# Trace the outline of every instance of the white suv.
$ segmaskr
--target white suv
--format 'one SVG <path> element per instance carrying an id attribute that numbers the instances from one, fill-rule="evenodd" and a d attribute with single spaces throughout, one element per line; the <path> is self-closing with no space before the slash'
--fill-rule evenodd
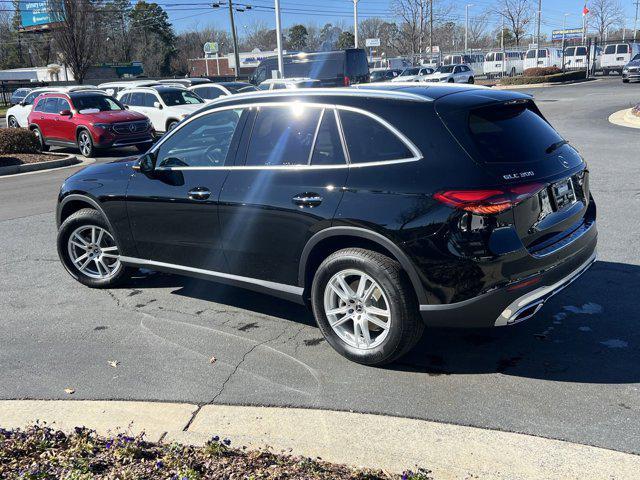
<path id="1" fill-rule="evenodd" d="M 468 65 L 462 64 L 454 64 L 452 65 L 442 65 L 436 69 L 434 73 L 430 75 L 426 75 L 421 78 L 421 81 L 428 82 L 468 83 L 470 84 L 474 83 L 474 72 Z"/>
<path id="2" fill-rule="evenodd" d="M 163 133 L 174 128 L 177 123 L 202 107 L 205 103 L 203 99 L 193 92 L 180 87 L 157 85 L 159 86 L 127 89 L 118 93 L 117 99 L 131 110 L 142 113 L 149 118 L 156 132 Z"/>
<path id="3" fill-rule="evenodd" d="M 6 118 L 7 126 L 11 128 L 26 128 L 28 125 L 28 117 L 32 110 L 35 99 L 40 95 L 46 93 L 59 93 L 83 90 L 96 90 L 97 87 L 93 86 L 71 86 L 69 87 L 45 87 L 33 89 L 21 102 L 13 106 L 6 111 Z"/>

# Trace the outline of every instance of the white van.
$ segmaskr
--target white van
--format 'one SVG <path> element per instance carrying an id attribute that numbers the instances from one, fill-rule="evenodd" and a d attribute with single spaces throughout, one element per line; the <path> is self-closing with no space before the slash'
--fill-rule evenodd
<path id="1" fill-rule="evenodd" d="M 601 57 L 602 49 L 599 47 L 592 47 L 590 53 L 590 61 L 587 61 L 587 46 L 580 45 L 578 46 L 574 46 L 566 47 L 564 56 L 565 68 L 567 70 L 581 70 L 586 68 L 587 64 L 592 65 L 595 60 L 595 70 L 601 70 Z"/>
<path id="2" fill-rule="evenodd" d="M 490 78 L 505 75 L 513 76 L 522 74 L 524 62 L 523 59 L 523 53 L 518 51 L 492 51 L 485 56 L 484 67 L 483 67 L 485 75 Z"/>
<path id="3" fill-rule="evenodd" d="M 604 75 L 608 75 L 611 71 L 615 71 L 621 74 L 623 68 L 636 54 L 640 53 L 640 44 L 636 43 L 620 43 L 618 44 L 612 44 L 605 46 L 601 58 L 601 67 Z"/>
<path id="4" fill-rule="evenodd" d="M 442 65 L 447 65 L 466 64 L 474 71 L 475 75 L 484 75 L 484 66 L 485 58 L 484 54 L 478 53 L 473 53 L 471 54 L 457 54 L 447 55 L 443 57 Z"/>
<path id="5" fill-rule="evenodd" d="M 547 47 L 538 49 L 538 59 L 536 65 L 536 49 L 530 49 L 526 51 L 524 62 L 524 70 L 537 67 L 554 67 L 562 68 L 562 63 L 563 53 L 561 48 Z"/>
<path id="6" fill-rule="evenodd" d="M 112 96 L 116 96 L 116 94 L 122 90 L 138 87 L 145 87 L 154 85 L 159 83 L 155 80 L 130 80 L 128 81 L 121 81 L 107 82 L 99 84 L 97 88 L 105 91 L 108 95 Z"/>

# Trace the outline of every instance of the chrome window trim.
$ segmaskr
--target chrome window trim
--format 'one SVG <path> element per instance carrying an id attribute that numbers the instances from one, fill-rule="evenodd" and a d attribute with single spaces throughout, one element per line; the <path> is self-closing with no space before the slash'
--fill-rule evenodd
<path id="1" fill-rule="evenodd" d="M 333 111 L 340 138 L 344 157 L 347 165 L 351 165 L 351 161 L 349 152 L 347 147 L 343 129 L 340 116 L 337 109 L 333 109 Z"/>
<path id="2" fill-rule="evenodd" d="M 262 102 L 228 105 L 195 113 L 185 121 L 181 122 L 171 131 L 169 135 L 165 134 L 153 147 L 149 152 L 155 154 L 162 145 L 166 141 L 187 125 L 200 117 L 228 110 L 269 107 L 288 107 L 302 105 L 313 108 L 333 109 L 338 123 L 338 127 L 341 137 L 346 163 L 331 165 L 274 165 L 262 166 L 230 165 L 205 167 L 201 166 L 193 167 L 156 167 L 157 171 L 210 170 L 289 170 L 312 169 L 357 168 L 398 164 L 418 161 L 424 158 L 421 152 L 410 139 L 388 122 L 375 114 L 359 108 L 341 105 L 310 102 L 302 102 L 298 100 L 286 102 Z M 368 116 L 382 125 L 399 138 L 412 153 L 412 157 L 397 159 L 351 164 L 338 110 L 345 110 Z"/>

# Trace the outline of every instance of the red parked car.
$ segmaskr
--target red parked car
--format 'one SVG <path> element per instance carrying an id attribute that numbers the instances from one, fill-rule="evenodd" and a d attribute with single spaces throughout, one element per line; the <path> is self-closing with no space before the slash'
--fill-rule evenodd
<path id="1" fill-rule="evenodd" d="M 28 118 L 30 130 L 34 131 L 44 152 L 51 146 L 77 147 L 84 156 L 90 157 L 95 155 L 97 149 L 128 146 L 135 146 L 141 151 L 145 151 L 153 144 L 154 132 L 150 121 L 144 114 L 127 110 L 125 106 L 114 98 L 103 93 L 94 91 L 79 91 L 67 93 L 50 93 L 39 96 Z"/>

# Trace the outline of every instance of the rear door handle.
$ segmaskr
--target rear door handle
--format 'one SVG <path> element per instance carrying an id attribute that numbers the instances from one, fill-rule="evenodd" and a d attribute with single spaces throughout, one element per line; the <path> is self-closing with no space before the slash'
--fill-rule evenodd
<path id="1" fill-rule="evenodd" d="M 323 199 L 320 195 L 310 192 L 312 193 L 302 193 L 297 195 L 292 198 L 292 202 L 296 205 L 301 206 L 306 206 L 313 207 L 318 206 L 322 203 Z"/>
<path id="2" fill-rule="evenodd" d="M 204 187 L 195 187 L 188 192 L 188 197 L 193 200 L 205 200 L 209 198 L 211 194 L 211 192 L 208 188 Z"/>

